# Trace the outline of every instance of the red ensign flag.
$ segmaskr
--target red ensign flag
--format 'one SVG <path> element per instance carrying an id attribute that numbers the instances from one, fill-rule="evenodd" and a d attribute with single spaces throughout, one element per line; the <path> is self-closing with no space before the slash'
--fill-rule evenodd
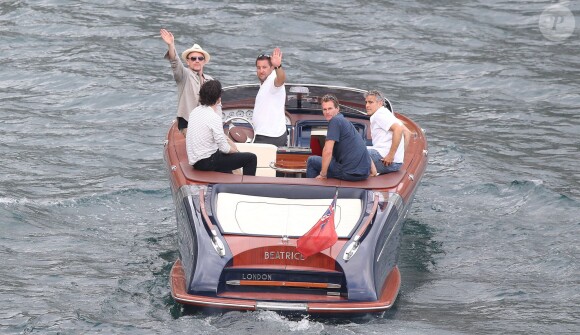
<path id="1" fill-rule="evenodd" d="M 297 240 L 297 250 L 306 258 L 312 255 L 329 248 L 335 244 L 338 239 L 335 228 L 334 219 L 338 191 L 337 191 L 331 204 L 324 214 L 314 226 L 304 235 Z"/>

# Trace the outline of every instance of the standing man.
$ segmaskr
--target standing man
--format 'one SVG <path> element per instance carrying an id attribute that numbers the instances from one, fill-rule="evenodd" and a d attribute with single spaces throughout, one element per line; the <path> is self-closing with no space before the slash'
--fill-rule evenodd
<path id="1" fill-rule="evenodd" d="M 309 178 L 316 178 L 320 179 L 333 178 L 350 181 L 358 181 L 367 179 L 370 173 L 371 166 L 371 162 L 365 142 L 354 126 L 343 115 L 339 113 L 339 104 L 337 98 L 333 95 L 327 94 L 321 98 L 322 111 L 327 121 L 329 121 L 327 134 L 322 156 L 312 156 L 308 158 L 306 176 Z"/>
<path id="2" fill-rule="evenodd" d="M 369 153 L 372 160 L 371 176 L 398 171 L 403 164 L 405 147 L 403 137 L 405 131 L 409 132 L 402 122 L 395 117 L 393 113 L 384 106 L 384 96 L 378 91 L 372 90 L 364 94 L 367 114 L 370 115 L 371 136 L 373 144 L 372 148 L 369 148 Z"/>
<path id="3" fill-rule="evenodd" d="M 190 125 L 190 133 L 186 138 L 186 148 L 189 164 L 196 169 L 204 171 L 214 171 L 228 173 L 232 173 L 232 170 L 243 168 L 243 175 L 255 175 L 257 167 L 257 155 L 247 152 L 239 152 L 235 144 L 227 138 L 223 130 L 221 117 L 216 112 L 221 101 L 222 87 L 220 82 L 216 80 L 211 80 L 206 82 L 201 86 L 200 93 L 200 105 L 193 110 L 196 116 L 196 121 Z"/>
<path id="4" fill-rule="evenodd" d="M 187 69 L 178 58 L 174 43 L 174 38 L 173 34 L 165 29 L 161 29 L 160 32 L 162 38 L 168 46 L 168 51 L 163 58 L 169 59 L 178 90 L 178 107 L 177 116 L 178 128 L 185 137 L 186 134 L 190 112 L 199 105 L 199 93 L 201 85 L 206 81 L 213 79 L 212 77 L 203 73 L 203 68 L 210 60 L 210 54 L 204 50 L 197 44 L 186 50 L 181 55 L 182 59 L 187 63 Z"/>
<path id="5" fill-rule="evenodd" d="M 254 143 L 266 143 L 278 146 L 287 146 L 287 134 L 285 114 L 285 109 L 286 93 L 284 84 L 286 79 L 286 74 L 282 67 L 282 53 L 279 48 L 275 48 L 272 55 L 261 55 L 256 58 L 256 66 L 257 76 L 260 81 L 261 85 L 256 97 L 252 120 L 254 125 L 256 134 Z"/>

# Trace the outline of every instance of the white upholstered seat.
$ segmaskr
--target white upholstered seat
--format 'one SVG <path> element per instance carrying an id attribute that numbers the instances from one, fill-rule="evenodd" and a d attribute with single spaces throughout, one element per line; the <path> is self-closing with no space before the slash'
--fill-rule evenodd
<path id="1" fill-rule="evenodd" d="M 270 167 L 270 163 L 276 161 L 277 146 L 271 144 L 255 143 L 236 143 L 237 148 L 241 152 L 251 152 L 257 155 L 257 165 L 256 176 L 263 176 L 276 177 L 276 171 Z"/>

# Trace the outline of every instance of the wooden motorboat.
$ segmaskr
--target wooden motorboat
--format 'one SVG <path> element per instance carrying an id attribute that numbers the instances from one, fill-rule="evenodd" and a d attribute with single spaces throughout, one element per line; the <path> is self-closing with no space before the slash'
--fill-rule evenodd
<path id="1" fill-rule="evenodd" d="M 225 130 L 232 138 L 245 143 L 239 143 L 240 150 L 256 152 L 258 159 L 258 171 L 256 177 L 194 170 L 188 163 L 184 137 L 173 123 L 167 134 L 164 153 L 176 210 L 179 257 L 171 269 L 170 280 L 172 296 L 178 303 L 212 308 L 242 310 L 279 310 L 312 313 L 351 313 L 384 311 L 392 306 L 399 292 L 401 277 L 397 264 L 404 221 L 427 165 L 427 143 L 422 129 L 408 117 L 394 113 L 414 135 L 406 137 L 405 161 L 400 171 L 370 178 L 364 181 L 352 182 L 330 179 L 321 180 L 305 178 L 306 159 L 311 155 L 321 155 L 327 123 L 321 112 L 320 98 L 327 93 L 336 95 L 341 104 L 340 110 L 353 124 L 371 146 L 369 119 L 365 112 L 363 90 L 320 85 L 287 84 L 286 118 L 288 133 L 288 146 L 279 148 L 269 145 L 252 143 L 253 131 L 250 123 L 254 101 L 259 85 L 239 85 L 224 88 L 222 99 Z M 297 251 L 297 240 L 314 225 L 329 206 L 338 191 L 334 221 L 338 240 L 329 248 L 307 258 Z M 386 101 L 387 107 L 393 111 L 390 101 Z"/>

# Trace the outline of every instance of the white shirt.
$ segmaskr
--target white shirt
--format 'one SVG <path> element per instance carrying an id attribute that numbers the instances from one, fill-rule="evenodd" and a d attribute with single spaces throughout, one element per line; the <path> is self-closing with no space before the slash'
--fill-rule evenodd
<path id="1" fill-rule="evenodd" d="M 186 148 L 189 164 L 193 165 L 200 160 L 209 157 L 219 149 L 222 153 L 228 153 L 230 149 L 226 136 L 223 130 L 222 120 L 211 107 L 202 105 L 197 107 L 191 112 L 188 127 L 186 139 Z"/>
<path id="2" fill-rule="evenodd" d="M 271 137 L 278 137 L 282 135 L 286 132 L 285 105 L 286 97 L 285 84 L 279 87 L 275 87 L 276 71 L 272 72 L 261 85 L 256 97 L 252 120 L 254 125 L 256 134 Z"/>
<path id="3" fill-rule="evenodd" d="M 370 118 L 371 134 L 373 144 L 372 149 L 377 150 L 383 158 L 388 154 L 391 148 L 393 133 L 390 129 L 393 123 L 397 122 L 402 125 L 402 122 L 395 117 L 388 109 L 383 106 L 376 111 Z M 402 138 L 394 156 L 394 163 L 403 163 L 404 159 L 404 138 Z"/>

